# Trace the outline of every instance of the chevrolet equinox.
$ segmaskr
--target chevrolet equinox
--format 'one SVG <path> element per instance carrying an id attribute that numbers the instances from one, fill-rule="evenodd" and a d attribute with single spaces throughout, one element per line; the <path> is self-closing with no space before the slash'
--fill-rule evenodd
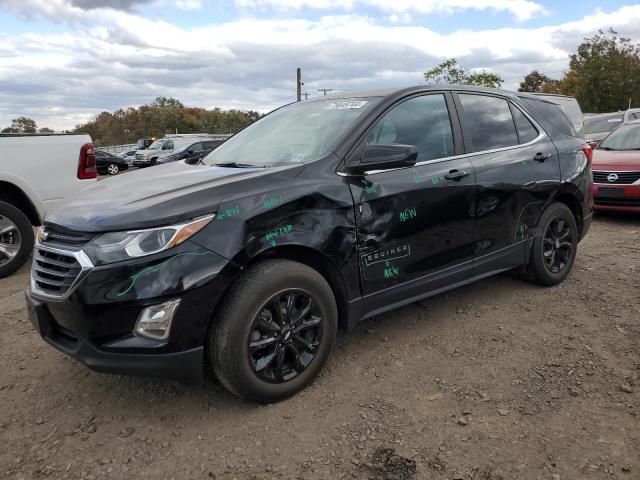
<path id="1" fill-rule="evenodd" d="M 49 216 L 37 235 L 28 301 L 30 318 L 45 341 L 96 371 L 157 377 L 199 383 L 210 370 L 232 393 L 255 401 L 271 402 L 286 398 L 309 384 L 327 362 L 338 328 L 351 329 L 361 320 L 509 269 L 537 284 L 551 286 L 564 280 L 573 265 L 578 243 L 590 228 L 592 203 L 591 152 L 557 104 L 534 96 L 489 89 L 440 85 L 324 97 L 280 107 L 234 136 L 195 165 L 178 162 L 100 182 L 78 194 Z"/>

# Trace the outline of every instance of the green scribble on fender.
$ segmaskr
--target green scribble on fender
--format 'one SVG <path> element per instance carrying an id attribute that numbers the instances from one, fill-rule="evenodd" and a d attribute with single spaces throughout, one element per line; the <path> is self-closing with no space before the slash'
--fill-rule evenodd
<path id="1" fill-rule="evenodd" d="M 281 195 L 276 197 L 270 198 L 263 201 L 263 206 L 265 209 L 269 209 L 274 207 L 282 203 L 283 203 L 284 199 Z"/>
<path id="2" fill-rule="evenodd" d="M 365 266 L 368 267 L 377 263 L 400 259 L 411 255 L 411 246 L 407 244 L 396 247 L 392 247 L 384 248 L 368 254 L 364 255 Z"/>
<path id="3" fill-rule="evenodd" d="M 268 232 L 265 235 L 265 239 L 270 242 L 272 246 L 276 246 L 276 238 L 291 233 L 293 228 L 291 224 L 288 224 Z"/>
<path id="4" fill-rule="evenodd" d="M 399 277 L 399 267 L 395 266 L 391 266 L 384 269 L 384 278 L 387 279 L 394 279 Z"/>
<path id="5" fill-rule="evenodd" d="M 131 282 L 128 287 L 124 290 L 115 294 L 117 297 L 121 297 L 125 295 L 131 291 L 140 277 L 147 273 L 158 270 L 166 265 L 166 264 L 179 257 L 188 256 L 200 256 L 212 254 L 209 252 L 189 252 L 177 254 L 171 257 L 156 265 L 146 267 L 141 270 L 137 273 L 131 277 Z"/>
<path id="6" fill-rule="evenodd" d="M 516 238 L 518 238 L 518 235 L 520 240 L 524 240 L 526 236 L 526 234 L 528 230 L 528 225 L 526 224 L 521 224 L 517 226 L 516 234 Z"/>
<path id="7" fill-rule="evenodd" d="M 438 185 L 444 182 L 445 178 L 444 176 L 438 176 L 440 177 L 435 177 L 431 179 L 432 184 L 434 185 Z"/>
<path id="8" fill-rule="evenodd" d="M 240 214 L 240 208 L 239 206 L 235 206 L 233 207 L 218 211 L 216 215 L 216 220 L 222 220 L 226 218 L 232 217 Z"/>
<path id="9" fill-rule="evenodd" d="M 402 223 L 413 219 L 417 217 L 417 210 L 415 206 L 411 207 L 413 208 L 406 209 L 400 212 L 399 217 L 400 215 L 400 222 Z"/>
<path id="10" fill-rule="evenodd" d="M 377 186 L 372 184 L 372 183 L 365 180 L 362 180 L 363 188 L 366 194 L 376 194 L 377 192 Z"/>
<path id="11" fill-rule="evenodd" d="M 419 171 L 415 168 L 412 169 L 413 173 L 413 179 L 415 183 L 419 183 L 423 180 L 418 172 Z"/>

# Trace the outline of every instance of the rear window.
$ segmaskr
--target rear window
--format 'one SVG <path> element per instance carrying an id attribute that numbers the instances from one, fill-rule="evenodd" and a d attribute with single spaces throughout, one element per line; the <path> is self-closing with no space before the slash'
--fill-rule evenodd
<path id="1" fill-rule="evenodd" d="M 620 113 L 613 114 L 592 116 L 585 119 L 585 127 L 584 131 L 588 134 L 591 133 L 610 132 L 617 126 L 623 123 L 623 114 Z"/>
<path id="2" fill-rule="evenodd" d="M 527 97 L 519 97 L 523 102 L 534 109 L 540 114 L 560 132 L 566 135 L 577 137 L 578 135 L 572 123 L 564 112 L 560 105 L 541 99 L 540 100 Z"/>

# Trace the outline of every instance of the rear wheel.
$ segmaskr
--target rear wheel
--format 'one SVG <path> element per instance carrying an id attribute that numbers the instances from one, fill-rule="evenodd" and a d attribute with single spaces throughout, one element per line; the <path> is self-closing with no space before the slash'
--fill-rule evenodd
<path id="1" fill-rule="evenodd" d="M 33 229 L 29 220 L 24 213 L 8 203 L 0 202 L 0 278 L 5 277 L 13 273 L 21 267 L 27 260 L 33 248 L 34 240 Z"/>
<path id="2" fill-rule="evenodd" d="M 337 308 L 331 288 L 320 274 L 306 265 L 286 260 L 269 260 L 253 266 L 240 278 L 226 299 L 210 332 L 209 341 L 210 360 L 217 376 L 223 385 L 238 396 L 261 402 L 274 402 L 289 397 L 309 384 L 319 372 L 327 360 L 334 342 L 337 326 Z"/>
<path id="3" fill-rule="evenodd" d="M 557 202 L 549 206 L 543 213 L 538 224 L 539 235 L 534 238 L 530 262 L 527 268 L 528 277 L 536 283 L 548 286 L 556 285 L 562 282 L 570 272 L 577 252 L 578 236 L 576 221 L 571 211 L 565 204 Z"/>
<path id="4" fill-rule="evenodd" d="M 107 171 L 109 175 L 117 175 L 119 172 L 119 166 L 116 164 L 109 164 L 107 168 Z"/>

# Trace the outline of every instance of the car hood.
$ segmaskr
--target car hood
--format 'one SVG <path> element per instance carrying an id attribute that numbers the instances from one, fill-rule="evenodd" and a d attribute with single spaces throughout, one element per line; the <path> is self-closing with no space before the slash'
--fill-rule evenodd
<path id="1" fill-rule="evenodd" d="M 597 170 L 603 168 L 613 170 L 640 170 L 640 150 L 634 151 L 610 151 L 599 149 L 593 151 L 592 169 Z"/>
<path id="2" fill-rule="evenodd" d="M 270 175 L 277 175 L 293 168 L 285 167 L 264 169 L 230 168 L 214 167 L 202 165 L 187 165 L 182 161 L 135 171 L 100 181 L 68 198 L 45 219 L 45 224 L 54 224 L 76 231 L 99 232 L 145 228 L 169 224 L 215 212 L 222 199 L 238 191 L 238 183 L 252 178 Z"/>

